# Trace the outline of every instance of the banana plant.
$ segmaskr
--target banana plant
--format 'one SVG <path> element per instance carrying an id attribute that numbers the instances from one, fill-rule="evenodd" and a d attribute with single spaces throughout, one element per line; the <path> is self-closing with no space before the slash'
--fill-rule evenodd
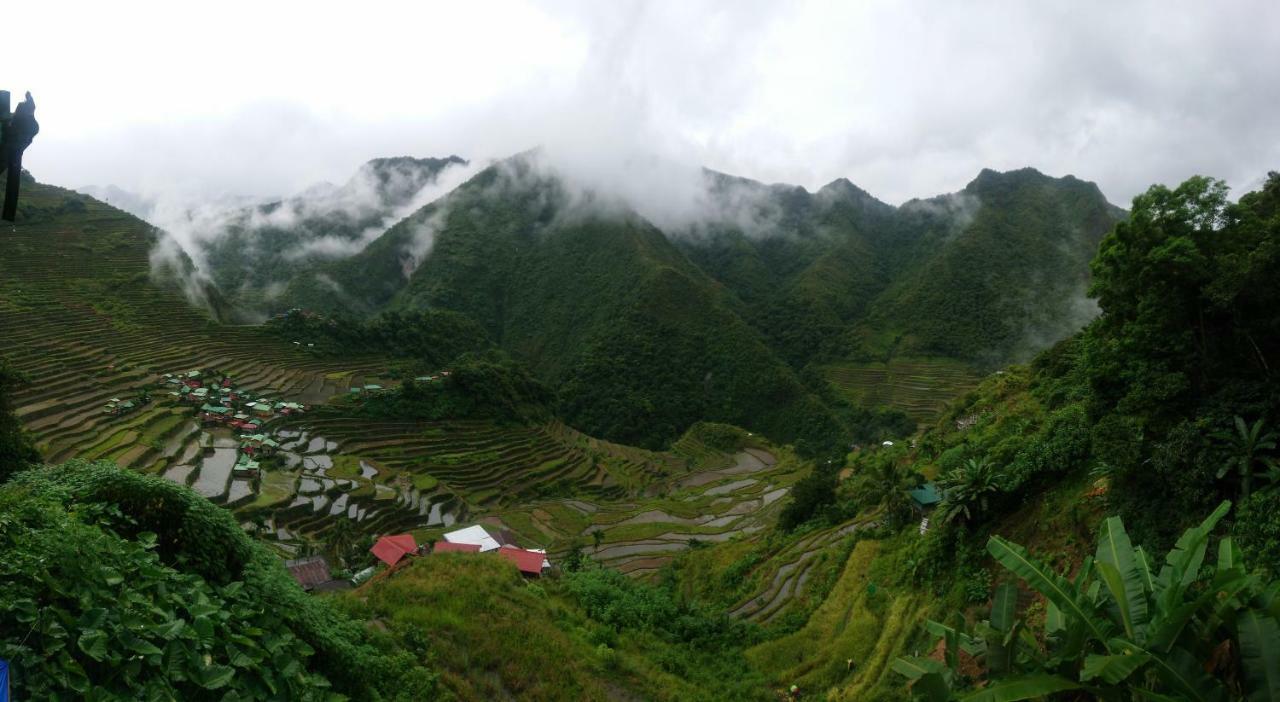
<path id="1" fill-rule="evenodd" d="M 1073 579 L 1057 573 L 1029 555 L 1025 548 L 994 535 L 987 544 L 994 559 L 1046 600 L 1042 639 L 1030 634 L 1016 612 L 1017 588 L 1006 582 L 995 590 L 990 618 L 977 624 L 974 635 L 930 621 L 929 629 L 945 641 L 945 660 L 902 658 L 893 667 L 909 679 L 914 696 L 934 702 L 957 700 L 1013 702 L 1073 691 L 1081 697 L 1106 700 L 1163 700 L 1280 702 L 1280 582 L 1266 585 L 1246 571 L 1237 546 L 1227 537 L 1219 542 L 1216 563 L 1205 565 L 1210 533 L 1231 507 L 1225 501 L 1199 525 L 1186 531 L 1157 568 L 1146 552 L 1132 544 L 1119 517 L 1108 518 L 1102 525 L 1095 554 L 1085 559 Z M 985 677 L 980 680 L 965 680 L 957 665 L 961 651 L 981 662 Z"/>

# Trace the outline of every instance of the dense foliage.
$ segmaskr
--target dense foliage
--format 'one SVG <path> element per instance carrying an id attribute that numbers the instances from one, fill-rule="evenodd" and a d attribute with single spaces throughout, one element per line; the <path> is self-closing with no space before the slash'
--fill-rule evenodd
<path id="1" fill-rule="evenodd" d="M 20 473 L 0 489 L 0 606 L 0 657 L 10 661 L 16 693 L 24 698 L 79 697 L 90 699 L 329 699 L 335 693 L 356 698 L 419 699 L 432 693 L 434 677 L 411 657 L 376 645 L 362 626 L 335 611 L 327 601 L 306 595 L 284 571 L 276 557 L 249 539 L 230 514 L 188 489 L 161 478 L 138 475 L 106 463 L 74 463 Z"/>
<path id="2" fill-rule="evenodd" d="M 1042 636 L 1029 635 L 1026 612 L 1018 612 L 1018 588 L 1007 582 L 996 589 L 990 616 L 973 634 L 931 621 L 930 629 L 943 638 L 945 659 L 902 658 L 894 668 L 913 681 L 912 688 L 917 698 L 940 702 L 950 699 L 1023 700 L 1070 692 L 1093 699 L 1272 700 L 1280 694 L 1280 581 L 1268 582 L 1249 574 L 1238 548 L 1229 537 L 1219 541 L 1216 564 L 1203 568 L 1211 529 L 1226 513 L 1230 503 L 1223 503 L 1202 523 L 1186 531 L 1158 567 L 1154 555 L 1132 545 L 1119 517 L 1104 521 L 1094 558 L 1087 559 L 1073 577 L 1059 574 L 1028 554 L 1027 550 L 996 535 L 987 545 L 993 558 L 1046 600 Z M 980 687 L 979 697 L 960 695 L 960 689 Z"/>
<path id="3" fill-rule="evenodd" d="M 935 251 L 903 276 L 877 300 L 867 329 L 881 335 L 869 348 L 884 343 L 884 331 L 896 332 L 895 343 L 909 350 L 970 360 L 989 368 L 1025 358 L 1081 328 L 1097 311 L 1085 297 L 1089 274 L 1088 265 L 1100 240 L 1121 214 L 1104 199 L 1095 185 L 1069 177 L 1054 180 L 1030 169 L 1004 173 L 985 170 L 953 200 L 961 229 L 942 232 Z M 927 210 L 917 214 L 925 227 L 935 226 Z"/>
<path id="4" fill-rule="evenodd" d="M 1280 474 L 1270 468 L 1276 457 L 1273 429 L 1280 414 L 1280 386 L 1272 369 L 1280 362 L 1280 297 L 1273 282 L 1280 276 L 1280 177 L 1273 174 L 1263 189 L 1230 204 L 1220 183 L 1197 177 L 1173 190 L 1157 186 L 1135 200 L 1131 217 L 1106 236 L 1093 266 L 1094 287 L 1103 315 L 1085 330 L 1038 356 L 1029 367 L 1016 367 L 992 375 L 919 440 L 919 450 L 899 461 L 938 477 L 948 496 L 943 516 L 958 510 L 971 531 L 979 531 L 1070 476 L 1102 479 L 1096 488 L 1145 543 L 1162 548 L 1170 544 L 1192 515 L 1205 512 L 1222 499 L 1248 499 L 1250 491 L 1268 491 Z M 1266 532 L 1255 510 L 1240 511 L 1256 535 Z M 867 469 L 871 455 L 855 457 L 858 470 Z M 1262 557 L 1255 562 L 1268 569 L 1272 560 Z"/>
<path id="5" fill-rule="evenodd" d="M 1247 492 L 1250 482 L 1238 470 L 1218 476 L 1219 470 L 1253 449 L 1240 443 L 1235 416 L 1269 429 L 1280 419 L 1280 386 L 1275 371 L 1280 362 L 1280 235 L 1280 174 L 1272 174 L 1261 191 L 1244 195 L 1235 205 L 1228 201 L 1223 183 L 1196 177 L 1174 189 L 1157 186 L 1135 200 L 1132 216 L 1105 239 L 1094 265 L 1094 289 L 1105 315 L 1086 333 L 1081 368 L 1089 384 L 1096 423 L 1120 428 L 1137 442 L 1106 447 L 1097 458 L 1112 468 L 1116 500 L 1126 519 L 1169 536 L 1169 528 L 1145 507 L 1157 501 L 1173 514 L 1199 513 L 1220 496 L 1233 497 Z"/>
<path id="6" fill-rule="evenodd" d="M 17 418 L 13 415 L 9 397 L 10 392 L 23 380 L 19 374 L 6 364 L 4 358 L 0 356 L 0 484 L 8 479 L 9 475 L 18 470 L 24 465 L 38 461 L 39 456 L 30 439 L 23 431 Z"/>
<path id="7" fill-rule="evenodd" d="M 444 311 L 388 312 L 367 321 L 358 321 L 343 317 L 331 318 L 297 309 L 293 309 L 268 321 L 263 328 L 272 335 L 298 344 L 312 354 L 328 357 L 346 357 L 368 355 L 388 356 L 408 362 L 404 372 L 415 375 L 431 373 L 445 367 L 461 354 L 489 350 L 494 346 L 481 327 L 463 315 Z"/>
<path id="8" fill-rule="evenodd" d="M 388 308 L 407 312 L 449 310 L 473 320 L 501 347 L 557 391 L 556 409 L 568 423 L 593 435 L 652 448 L 663 447 L 700 419 L 738 424 L 811 452 L 827 450 L 847 439 L 840 420 L 767 345 L 761 335 L 736 312 L 736 301 L 691 262 L 653 225 L 616 203 L 576 201 L 560 182 L 539 172 L 532 157 L 518 157 L 485 170 L 457 190 L 401 222 L 358 255 L 323 268 L 323 279 L 305 275 L 294 281 L 284 298 L 306 309 L 364 314 Z M 415 244 L 430 241 L 430 256 L 414 256 Z"/>
<path id="9" fill-rule="evenodd" d="M 514 420 L 545 417 L 550 393 L 539 381 L 529 375 L 523 365 L 510 360 L 498 351 L 485 354 L 462 354 L 435 380 L 408 379 L 394 389 L 370 392 L 354 396 L 334 407 L 321 408 L 320 413 L 334 412 L 378 419 L 397 420 L 487 419 Z"/>
<path id="10" fill-rule="evenodd" d="M 759 632 L 753 625 L 731 617 L 726 613 L 683 600 L 671 587 L 639 582 L 612 569 L 589 567 L 565 575 L 565 588 L 588 617 L 620 635 L 660 640 L 662 647 L 652 645 L 652 654 L 664 672 L 700 686 L 705 699 L 741 700 L 766 699 L 762 677 L 750 669 L 742 655 L 742 649 L 759 639 Z"/>
<path id="11" fill-rule="evenodd" d="M 202 256 L 218 288 L 233 302 L 241 318 L 252 318 L 281 308 L 277 299 L 290 280 L 338 257 L 357 251 L 393 224 L 400 209 L 415 204 L 415 197 L 447 167 L 467 163 L 456 156 L 445 158 L 381 158 L 366 163 L 343 187 L 319 186 L 294 197 L 226 213 L 196 212 L 191 217 L 191 226 L 202 229 Z"/>

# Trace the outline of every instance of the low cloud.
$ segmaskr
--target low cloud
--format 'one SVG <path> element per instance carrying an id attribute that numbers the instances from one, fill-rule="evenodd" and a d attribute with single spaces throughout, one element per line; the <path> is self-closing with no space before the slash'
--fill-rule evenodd
<path id="1" fill-rule="evenodd" d="M 431 175 L 413 162 L 392 160 L 373 167 L 367 163 L 341 187 L 322 182 L 292 197 L 268 203 L 232 198 L 211 202 L 191 202 L 171 194 L 140 198 L 150 222 L 164 232 L 152 253 L 152 266 L 157 275 L 181 275 L 187 296 L 195 303 L 209 307 L 208 289 L 215 286 L 209 257 L 224 247 L 237 246 L 249 262 L 270 249 L 287 261 L 344 258 L 358 253 L 393 225 L 429 203 L 442 197 L 477 172 L 478 166 L 467 163 L 449 163 L 439 172 Z M 268 302 L 281 296 L 288 280 L 271 280 L 254 288 L 247 278 L 237 294 L 253 293 Z M 354 235 L 323 234 L 334 222 L 361 227 Z M 302 236 L 289 248 L 279 251 L 279 236 Z M 237 310 L 244 315 L 252 310 Z"/>

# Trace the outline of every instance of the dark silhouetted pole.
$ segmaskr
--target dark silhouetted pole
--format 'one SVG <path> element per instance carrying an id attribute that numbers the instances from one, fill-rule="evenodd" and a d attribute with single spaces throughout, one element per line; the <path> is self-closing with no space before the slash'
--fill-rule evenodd
<path id="1" fill-rule="evenodd" d="M 39 131 L 39 126 L 34 117 L 35 104 L 31 94 L 27 92 L 24 99 L 10 115 L 9 111 L 10 97 L 8 91 L 0 91 L 0 173 L 7 171 L 7 176 L 3 206 L 3 211 L 0 218 L 11 222 L 15 220 L 22 168 L 22 155 Z"/>

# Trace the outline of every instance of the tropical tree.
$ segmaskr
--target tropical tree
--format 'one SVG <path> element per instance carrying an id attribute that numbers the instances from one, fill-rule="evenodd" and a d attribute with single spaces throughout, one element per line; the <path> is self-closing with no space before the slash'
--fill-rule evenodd
<path id="1" fill-rule="evenodd" d="M 1280 466 L 1274 458 L 1264 454 L 1275 449 L 1280 435 L 1273 431 L 1264 430 L 1264 420 L 1260 418 L 1251 425 L 1247 424 L 1243 418 L 1237 415 L 1234 419 L 1234 432 L 1221 432 L 1217 436 L 1227 447 L 1226 461 L 1216 475 L 1220 479 L 1232 472 L 1239 482 L 1241 501 L 1250 498 L 1254 477 L 1267 477 L 1274 483 L 1280 475 Z M 1266 472 L 1259 471 L 1259 467 Z"/>
<path id="2" fill-rule="evenodd" d="M 870 463 L 858 482 L 858 497 L 864 505 L 876 506 L 882 509 L 882 516 L 888 527 L 894 528 L 906 522 L 911 516 L 912 504 L 907 491 L 920 485 L 923 479 L 918 473 L 901 468 L 892 458 L 887 457 Z"/>
<path id="3" fill-rule="evenodd" d="M 985 458 L 977 459 L 967 459 L 962 466 L 951 471 L 939 481 L 944 496 L 939 508 L 939 520 L 945 523 L 959 519 L 969 522 L 974 515 L 987 511 L 989 504 L 989 498 L 999 491 L 999 477 L 994 468 Z"/>
<path id="4" fill-rule="evenodd" d="M 326 545 L 342 567 L 349 567 L 351 559 L 356 555 L 355 551 L 360 535 L 354 521 L 347 519 L 337 519 L 325 537 Z"/>
<path id="5" fill-rule="evenodd" d="M 1231 505 L 1224 501 L 1203 523 L 1184 532 L 1158 570 L 1145 550 L 1132 545 L 1118 516 L 1104 521 L 1095 556 L 1086 559 L 1073 579 L 1054 572 L 1019 546 L 995 535 L 988 541 L 988 551 L 1001 564 L 1046 600 L 1042 637 L 1034 635 L 1017 613 L 1017 588 L 1008 582 L 995 590 L 991 615 L 971 633 L 930 621 L 929 628 L 946 642 L 944 661 L 905 657 L 894 662 L 894 669 L 910 679 L 915 697 L 939 702 L 953 699 L 1014 702 L 1072 690 L 1077 696 L 1106 700 L 1280 700 L 1280 582 L 1267 584 L 1246 571 L 1239 550 L 1229 537 L 1219 541 L 1216 565 L 1204 567 L 1210 532 Z M 981 674 L 964 676 L 960 660 L 976 661 Z"/>

